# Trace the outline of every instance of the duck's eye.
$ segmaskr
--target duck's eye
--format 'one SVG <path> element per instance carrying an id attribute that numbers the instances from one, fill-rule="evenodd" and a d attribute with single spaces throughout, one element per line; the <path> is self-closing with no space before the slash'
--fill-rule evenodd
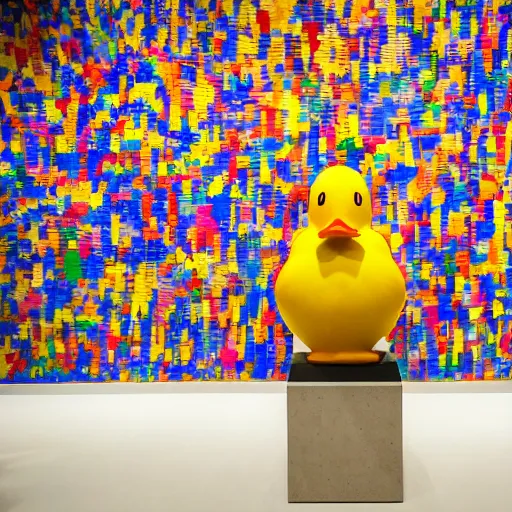
<path id="1" fill-rule="evenodd" d="M 362 196 L 359 192 L 355 192 L 354 195 L 354 201 L 357 206 L 361 206 L 362 204 Z"/>
<path id="2" fill-rule="evenodd" d="M 325 203 L 326 196 L 324 192 L 321 192 L 318 197 L 318 205 L 321 206 Z"/>

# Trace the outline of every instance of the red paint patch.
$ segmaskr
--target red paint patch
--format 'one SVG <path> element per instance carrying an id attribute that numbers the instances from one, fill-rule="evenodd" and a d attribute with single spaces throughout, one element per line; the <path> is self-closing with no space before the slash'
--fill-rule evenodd
<path id="1" fill-rule="evenodd" d="M 269 34 L 270 32 L 270 16 L 268 11 L 263 10 L 259 10 L 257 11 L 256 20 L 257 22 L 260 26 L 260 30 L 262 34 Z"/>
<path id="2" fill-rule="evenodd" d="M 318 38 L 319 30 L 319 22 L 304 22 L 303 25 L 304 31 L 308 34 L 310 50 L 311 57 L 314 58 L 314 54 L 318 49 L 320 45 L 320 42 Z"/>

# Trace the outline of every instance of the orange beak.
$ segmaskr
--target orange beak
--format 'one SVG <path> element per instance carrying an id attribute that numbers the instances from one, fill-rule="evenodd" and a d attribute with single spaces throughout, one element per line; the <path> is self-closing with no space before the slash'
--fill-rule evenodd
<path id="1" fill-rule="evenodd" d="M 359 232 L 355 229 L 346 224 L 345 222 L 340 219 L 335 219 L 335 220 L 328 225 L 328 226 L 321 230 L 318 234 L 320 238 L 354 238 L 360 236 Z"/>

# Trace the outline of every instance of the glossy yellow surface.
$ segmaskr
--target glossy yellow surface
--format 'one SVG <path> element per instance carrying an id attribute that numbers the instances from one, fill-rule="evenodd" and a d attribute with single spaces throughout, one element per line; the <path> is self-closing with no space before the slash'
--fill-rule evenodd
<path id="1" fill-rule="evenodd" d="M 275 292 L 279 310 L 288 327 L 314 352 L 332 353 L 337 352 L 353 352 L 355 359 L 361 359 L 361 352 L 370 351 L 379 339 L 388 335 L 395 325 L 405 302 L 405 284 L 403 276 L 393 258 L 386 240 L 371 227 L 372 213 L 370 193 L 362 176 L 352 169 L 343 166 L 329 167 L 319 175 L 311 187 L 309 211 L 309 226 L 295 233 L 289 256 L 278 277 Z M 327 227 L 347 225 L 346 235 Z M 324 362 L 334 362 L 328 356 Z M 351 357 L 343 357 L 346 363 Z M 368 362 L 365 357 L 360 362 Z"/>

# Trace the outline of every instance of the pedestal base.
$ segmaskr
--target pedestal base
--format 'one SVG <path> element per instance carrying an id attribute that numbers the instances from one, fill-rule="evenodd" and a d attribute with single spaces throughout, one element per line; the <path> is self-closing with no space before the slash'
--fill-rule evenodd
<path id="1" fill-rule="evenodd" d="M 400 376 L 396 362 L 370 366 L 319 366 L 308 364 L 304 355 L 301 360 L 293 363 L 288 386 L 288 502 L 403 502 L 402 421 L 402 389 Z"/>

